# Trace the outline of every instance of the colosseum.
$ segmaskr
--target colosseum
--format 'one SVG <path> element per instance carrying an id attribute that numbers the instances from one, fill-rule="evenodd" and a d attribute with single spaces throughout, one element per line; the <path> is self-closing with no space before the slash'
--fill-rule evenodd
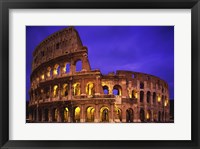
<path id="1" fill-rule="evenodd" d="M 29 91 L 30 99 L 28 107 L 29 117 L 29 121 L 33 123 L 97 123 L 104 123 L 108 122 L 113 123 L 139 123 L 143 122 L 156 123 L 161 123 L 170 122 L 169 93 L 168 85 L 164 80 L 152 75 L 131 71 L 125 71 L 119 70 L 114 73 L 110 73 L 104 76 L 99 69 L 91 70 L 90 63 L 88 57 L 88 49 L 83 45 L 77 30 L 73 27 L 68 27 L 51 35 L 41 42 L 35 49 L 33 53 L 32 72 L 30 77 L 31 83 L 31 87 Z M 79 71 L 76 64 L 81 62 L 81 68 Z"/>

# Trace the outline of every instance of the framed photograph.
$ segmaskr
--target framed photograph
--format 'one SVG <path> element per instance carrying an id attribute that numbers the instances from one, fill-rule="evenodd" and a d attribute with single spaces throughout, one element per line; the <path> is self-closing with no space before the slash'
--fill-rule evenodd
<path id="1" fill-rule="evenodd" d="M 0 105 L 0 148 L 101 148 L 105 147 L 110 148 L 174 148 L 181 147 L 199 149 L 199 120 L 198 83 L 199 63 L 198 59 L 199 23 L 199 1 L 175 0 L 169 2 L 164 0 L 136 1 L 91 1 L 81 0 L 76 2 L 70 1 L 57 1 L 45 0 L 41 1 L 23 0 L 16 0 L 6 1 L 2 0 L 1 5 L 1 48 L 0 52 L 1 60 L 0 70 L 1 74 Z"/>

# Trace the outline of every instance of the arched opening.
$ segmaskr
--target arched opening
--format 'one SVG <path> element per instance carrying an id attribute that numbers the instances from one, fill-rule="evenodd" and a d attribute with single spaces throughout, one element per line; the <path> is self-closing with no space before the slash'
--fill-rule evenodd
<path id="1" fill-rule="evenodd" d="M 73 86 L 73 95 L 76 96 L 80 95 L 80 83 L 74 83 Z"/>
<path id="2" fill-rule="evenodd" d="M 118 119 L 116 120 L 121 122 L 122 120 L 122 113 L 121 109 L 117 108 L 115 108 L 116 115 L 115 119 Z"/>
<path id="3" fill-rule="evenodd" d="M 154 122 L 157 122 L 157 113 L 155 112 L 154 111 L 153 116 Z"/>
<path id="4" fill-rule="evenodd" d="M 162 115 L 160 111 L 159 110 L 158 117 L 158 122 L 161 122 L 162 118 L 161 119 Z"/>
<path id="5" fill-rule="evenodd" d="M 69 113 L 69 109 L 66 107 L 64 110 L 64 122 L 68 122 Z"/>
<path id="6" fill-rule="evenodd" d="M 164 91 L 164 89 L 162 85 L 162 94 Z"/>
<path id="7" fill-rule="evenodd" d="M 60 74 L 60 66 L 57 64 L 55 64 L 54 68 L 53 75 L 56 76 Z"/>
<path id="8" fill-rule="evenodd" d="M 156 94 L 157 93 L 153 92 L 153 102 L 155 105 L 156 101 Z"/>
<path id="9" fill-rule="evenodd" d="M 52 76 L 52 71 L 51 67 L 48 67 L 47 70 L 47 74 L 46 74 L 48 78 Z"/>
<path id="10" fill-rule="evenodd" d="M 146 118 L 147 122 L 150 122 L 151 120 L 151 111 L 149 109 L 146 114 Z"/>
<path id="11" fill-rule="evenodd" d="M 38 121 L 41 122 L 42 120 L 42 110 L 40 109 L 38 109 Z"/>
<path id="12" fill-rule="evenodd" d="M 44 80 L 45 79 L 45 75 L 43 74 L 40 76 L 41 80 Z"/>
<path id="13" fill-rule="evenodd" d="M 53 122 L 57 122 L 58 118 L 58 110 L 55 108 L 54 107 L 52 114 L 52 120 Z"/>
<path id="14" fill-rule="evenodd" d="M 86 89 L 86 94 L 89 95 L 94 95 L 94 83 L 90 82 L 88 84 L 87 82 Z"/>
<path id="15" fill-rule="evenodd" d="M 36 115 L 37 117 L 36 109 L 34 109 L 33 112 L 33 120 L 36 121 Z"/>
<path id="16" fill-rule="evenodd" d="M 143 102 L 144 100 L 144 92 L 142 91 L 140 91 L 140 102 Z"/>
<path id="17" fill-rule="evenodd" d="M 76 72 L 80 72 L 82 69 L 82 61 L 80 60 L 78 60 L 75 65 L 76 65 Z"/>
<path id="18" fill-rule="evenodd" d="M 48 86 L 46 86 L 44 90 L 46 97 L 47 100 L 50 96 L 50 87 Z"/>
<path id="19" fill-rule="evenodd" d="M 80 111 L 81 111 L 80 107 L 76 107 L 74 110 L 74 122 L 77 122 L 75 123 L 80 122 Z"/>
<path id="20" fill-rule="evenodd" d="M 167 107 L 169 102 L 169 101 L 165 95 L 164 107 Z"/>
<path id="21" fill-rule="evenodd" d="M 142 82 L 140 82 L 140 89 L 144 89 L 144 83 Z"/>
<path id="22" fill-rule="evenodd" d="M 131 97 L 134 98 L 135 98 L 135 92 L 136 91 L 132 90 L 132 93 Z"/>
<path id="23" fill-rule="evenodd" d="M 151 94 L 149 90 L 147 93 L 147 103 L 150 103 L 150 100 Z"/>
<path id="24" fill-rule="evenodd" d="M 69 73 L 70 71 L 70 64 L 68 63 L 66 63 L 65 68 L 65 73 Z"/>
<path id="25" fill-rule="evenodd" d="M 104 85 L 103 87 L 103 91 L 105 95 L 108 95 L 109 94 L 109 90 L 108 86 Z"/>
<path id="26" fill-rule="evenodd" d="M 65 84 L 63 84 L 62 95 L 63 96 L 65 97 L 68 96 L 68 86 L 65 82 Z"/>
<path id="27" fill-rule="evenodd" d="M 116 95 L 121 96 L 122 94 L 122 89 L 120 85 L 115 85 L 113 88 L 113 95 Z"/>
<path id="28" fill-rule="evenodd" d="M 44 117 L 46 122 L 48 122 L 49 118 L 49 111 L 50 110 L 46 109 L 44 111 L 45 116 Z"/>
<path id="29" fill-rule="evenodd" d="M 164 123 L 165 119 L 165 115 L 163 110 L 162 112 L 162 120 Z"/>
<path id="30" fill-rule="evenodd" d="M 132 108 L 130 108 L 126 110 L 126 122 L 130 123 L 133 122 L 134 117 L 134 113 Z"/>
<path id="31" fill-rule="evenodd" d="M 57 97 L 58 95 L 58 85 L 54 85 L 53 90 L 53 97 Z"/>
<path id="32" fill-rule="evenodd" d="M 108 107 L 102 107 L 100 110 L 100 115 L 102 123 L 103 122 L 109 122 L 109 111 Z"/>
<path id="33" fill-rule="evenodd" d="M 94 122 L 94 113 L 95 109 L 92 107 L 88 107 L 86 111 L 86 121 L 89 122 Z"/>
<path id="34" fill-rule="evenodd" d="M 145 114 L 144 109 L 140 109 L 140 118 L 141 122 L 145 122 Z"/>
<path id="35" fill-rule="evenodd" d="M 162 103 L 164 107 L 164 102 L 165 100 L 163 94 L 162 97 Z"/>

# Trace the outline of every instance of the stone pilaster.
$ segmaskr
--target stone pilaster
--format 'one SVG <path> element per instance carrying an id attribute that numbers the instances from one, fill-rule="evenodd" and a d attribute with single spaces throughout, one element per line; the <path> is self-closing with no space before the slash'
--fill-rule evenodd
<path id="1" fill-rule="evenodd" d="M 48 115 L 49 119 L 49 122 L 52 122 L 53 121 L 52 108 L 49 109 L 49 115 L 48 113 L 49 117 Z"/>
<path id="2" fill-rule="evenodd" d="M 109 122 L 113 122 L 114 116 L 114 107 L 113 109 L 114 105 L 112 103 L 110 110 L 110 118 Z"/>
<path id="3" fill-rule="evenodd" d="M 126 122 L 126 110 L 124 106 L 122 109 L 122 122 Z"/>
<path id="4" fill-rule="evenodd" d="M 99 105 L 97 104 L 95 104 L 95 117 L 94 122 L 96 123 L 100 122 L 99 116 L 100 112 L 99 109 Z"/>
<path id="5" fill-rule="evenodd" d="M 86 95 L 86 91 L 85 80 L 83 78 L 81 81 L 81 95 Z"/>
<path id="6" fill-rule="evenodd" d="M 84 113 L 85 109 L 84 111 L 84 107 L 85 106 L 81 105 L 81 109 L 80 122 L 85 122 L 85 111 Z"/>
<path id="7" fill-rule="evenodd" d="M 46 121 L 45 120 L 45 112 L 44 108 L 42 109 L 41 110 L 42 118 L 42 122 Z"/>

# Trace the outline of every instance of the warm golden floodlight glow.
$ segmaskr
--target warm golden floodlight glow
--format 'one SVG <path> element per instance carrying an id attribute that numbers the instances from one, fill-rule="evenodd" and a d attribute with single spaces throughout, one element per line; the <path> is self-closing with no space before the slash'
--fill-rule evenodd
<path id="1" fill-rule="evenodd" d="M 68 85 L 65 83 L 64 85 L 63 83 L 63 87 L 62 94 L 63 96 L 67 96 L 68 89 Z"/>
<path id="2" fill-rule="evenodd" d="M 166 99 L 164 104 L 165 108 L 168 104 L 168 100 Z"/>
<path id="3" fill-rule="evenodd" d="M 42 80 L 44 80 L 44 74 L 42 74 L 41 77 Z"/>
<path id="4" fill-rule="evenodd" d="M 138 95 L 136 91 L 134 96 L 136 97 L 134 98 L 138 98 Z"/>
<path id="5" fill-rule="evenodd" d="M 51 69 L 49 66 L 47 69 L 47 77 L 50 77 L 51 73 L 50 75 Z"/>
<path id="6" fill-rule="evenodd" d="M 80 83 L 77 83 L 73 84 L 73 91 L 74 95 L 80 95 Z"/>
<path id="7" fill-rule="evenodd" d="M 66 67 L 63 67 L 63 71 L 65 74 L 66 71 Z"/>
<path id="8" fill-rule="evenodd" d="M 149 112 L 147 112 L 146 117 L 146 119 L 149 119 L 150 117 Z"/>
<path id="9" fill-rule="evenodd" d="M 75 119 L 76 121 L 80 119 L 80 107 L 77 107 L 75 110 Z"/>
<path id="10" fill-rule="evenodd" d="M 93 94 L 94 83 L 90 82 L 86 85 L 86 94 L 91 95 Z"/>
<path id="11" fill-rule="evenodd" d="M 53 96 L 55 97 L 57 94 L 58 85 L 55 85 L 53 89 Z"/>
<path id="12" fill-rule="evenodd" d="M 161 97 L 159 95 L 157 100 L 158 100 L 159 103 L 161 101 Z"/>
<path id="13" fill-rule="evenodd" d="M 53 74 L 55 75 L 59 74 L 57 72 L 57 69 L 54 69 Z"/>

